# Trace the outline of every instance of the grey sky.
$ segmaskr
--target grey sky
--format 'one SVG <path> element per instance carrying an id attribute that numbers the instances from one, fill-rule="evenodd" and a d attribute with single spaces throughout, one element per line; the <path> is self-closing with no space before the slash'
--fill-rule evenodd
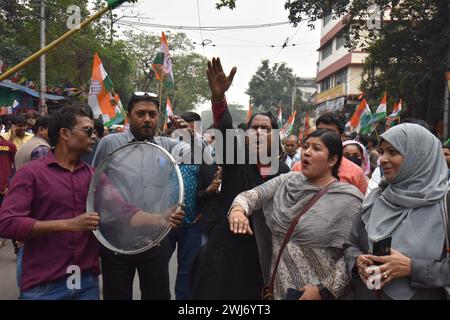
<path id="1" fill-rule="evenodd" d="M 227 96 L 230 103 L 236 103 L 247 106 L 249 98 L 245 93 L 251 77 L 255 72 L 263 59 L 268 59 L 272 62 L 286 62 L 293 70 L 297 76 L 312 77 L 316 76 L 317 51 L 320 39 L 320 28 L 311 31 L 303 21 L 298 28 L 294 28 L 290 25 L 284 25 L 265 28 L 216 31 L 197 31 L 171 30 L 184 32 L 195 42 L 199 43 L 208 38 L 216 47 L 210 45 L 203 47 L 198 45 L 195 50 L 209 59 L 217 56 L 221 58 L 224 69 L 227 73 L 234 65 L 238 69 L 233 85 L 228 92 Z M 203 26 L 250 25 L 255 24 L 272 23 L 288 21 L 288 12 L 284 10 L 285 0 L 238 0 L 236 10 L 225 9 L 215 10 L 215 0 L 198 0 L 201 24 Z M 134 12 L 149 18 L 146 22 L 161 24 L 199 26 L 199 21 L 197 6 L 197 0 L 167 0 L 160 2 L 149 0 L 140 0 L 133 7 Z M 281 46 L 289 36 L 289 44 L 298 44 L 294 47 L 287 47 L 281 51 Z M 164 30 L 158 28 L 138 27 L 144 30 L 159 33 Z M 209 104 L 199 106 L 198 110 L 209 108 Z M 130 8 L 125 11 L 130 14 Z M 277 46 L 272 48 L 271 44 Z"/>

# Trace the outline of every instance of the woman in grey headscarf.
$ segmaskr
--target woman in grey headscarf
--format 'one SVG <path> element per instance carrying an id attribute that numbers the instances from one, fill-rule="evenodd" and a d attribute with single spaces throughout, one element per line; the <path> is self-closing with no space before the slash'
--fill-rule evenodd
<path id="1" fill-rule="evenodd" d="M 345 255 L 349 274 L 354 276 L 354 298 L 366 299 L 446 299 L 444 287 L 450 284 L 450 261 L 446 258 L 445 233 L 448 227 L 444 222 L 444 206 L 445 196 L 448 189 L 446 162 L 442 154 L 439 140 L 423 127 L 413 124 L 401 124 L 383 133 L 380 146 L 381 152 L 380 162 L 384 175 L 377 189 L 373 190 L 364 202 L 361 215 L 355 219 L 350 240 L 346 247 Z M 372 252 L 374 242 L 389 236 L 392 237 L 391 255 L 378 257 L 366 253 Z M 378 265 L 379 283 L 382 289 L 377 292 L 368 289 L 376 286 L 376 282 L 369 278 L 368 267 Z"/>
<path id="2" fill-rule="evenodd" d="M 275 299 L 283 299 L 286 295 L 287 289 L 292 288 L 303 291 L 302 300 L 341 298 L 350 280 L 347 273 L 343 253 L 343 243 L 349 237 L 352 221 L 361 208 L 363 197 L 359 190 L 350 184 L 338 182 L 338 170 L 342 157 L 342 144 L 339 136 L 321 128 L 308 136 L 302 150 L 302 172 L 292 172 L 282 175 L 248 191 L 241 193 L 235 198 L 229 213 L 230 230 L 237 234 L 252 234 L 248 218 L 254 212 L 253 222 L 263 273 L 267 284 L 281 245 L 292 221 L 311 198 L 322 188 L 331 183 L 329 190 L 301 218 L 296 226 L 291 238 L 283 253 L 274 284 Z M 270 231 L 268 244 L 262 244 L 262 231 L 268 227 Z M 261 215 L 259 208 L 263 210 L 265 225 L 261 226 L 256 223 Z"/>

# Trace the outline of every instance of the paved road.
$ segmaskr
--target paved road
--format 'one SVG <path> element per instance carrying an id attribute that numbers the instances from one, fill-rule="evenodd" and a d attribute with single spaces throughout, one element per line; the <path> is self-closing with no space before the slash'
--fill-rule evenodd
<path id="1" fill-rule="evenodd" d="M 16 283 L 16 260 L 11 241 L 7 239 L 6 245 L 0 249 L 0 300 L 16 300 L 20 294 Z M 170 262 L 169 268 L 170 276 L 170 286 L 172 298 L 174 300 L 174 288 L 177 268 L 176 257 L 176 250 Z M 140 299 L 140 295 L 138 278 L 136 274 L 134 284 L 133 299 Z"/>

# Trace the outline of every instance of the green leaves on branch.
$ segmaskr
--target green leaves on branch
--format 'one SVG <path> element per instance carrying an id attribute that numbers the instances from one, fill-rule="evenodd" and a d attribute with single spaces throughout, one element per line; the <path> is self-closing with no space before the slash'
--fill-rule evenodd
<path id="1" fill-rule="evenodd" d="M 121 5 L 122 3 L 127 2 L 131 2 L 133 3 L 138 1 L 136 0 L 107 0 L 108 6 L 112 9 L 113 9 Z"/>

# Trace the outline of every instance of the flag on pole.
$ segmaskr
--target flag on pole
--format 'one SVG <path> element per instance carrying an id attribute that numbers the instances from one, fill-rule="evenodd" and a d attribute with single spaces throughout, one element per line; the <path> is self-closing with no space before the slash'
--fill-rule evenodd
<path id="1" fill-rule="evenodd" d="M 280 132 L 280 138 L 283 139 L 289 136 L 292 131 L 294 122 L 295 121 L 296 111 L 294 111 L 294 113 L 290 115 L 287 121 L 281 129 Z"/>
<path id="2" fill-rule="evenodd" d="M 278 128 L 281 130 L 283 126 L 282 121 L 282 107 L 280 103 L 278 106 L 278 116 L 277 118 Z"/>
<path id="3" fill-rule="evenodd" d="M 399 102 L 394 104 L 393 112 L 389 115 L 390 118 L 394 118 L 398 117 L 402 109 L 402 101 L 400 98 Z"/>
<path id="4" fill-rule="evenodd" d="M 170 89 L 174 89 L 174 81 L 172 65 L 171 59 L 169 51 L 169 48 L 166 36 L 164 32 L 162 32 L 160 49 L 156 56 L 152 65 L 152 69 L 154 70 L 156 78 L 164 84 L 165 88 Z"/>
<path id="5" fill-rule="evenodd" d="M 288 132 L 287 130 L 287 135 L 288 137 L 291 133 L 295 122 L 296 112 L 295 110 L 294 112 L 291 116 L 289 123 Z"/>
<path id="6" fill-rule="evenodd" d="M 387 96 L 387 94 L 385 93 L 375 113 L 372 118 L 372 122 L 376 122 L 386 118 Z"/>
<path id="7" fill-rule="evenodd" d="M 303 140 L 303 134 L 301 126 L 299 129 L 298 140 L 299 144 L 301 144 Z"/>
<path id="8" fill-rule="evenodd" d="M 393 112 L 387 117 L 386 126 L 387 130 L 388 129 L 396 125 L 399 121 L 401 111 L 402 107 L 402 101 L 400 98 L 399 102 L 394 104 Z"/>
<path id="9" fill-rule="evenodd" d="M 248 123 L 252 115 L 253 111 L 253 107 L 250 101 L 249 103 L 249 107 L 246 118 L 245 123 Z"/>
<path id="10" fill-rule="evenodd" d="M 309 114 L 310 113 L 306 112 L 305 123 L 303 136 L 306 137 L 307 137 L 309 129 Z"/>
<path id="11" fill-rule="evenodd" d="M 171 123 L 170 116 L 173 116 L 173 110 L 171 102 L 169 98 L 170 97 L 167 97 L 166 108 L 165 115 L 166 121 L 165 121 L 163 129 L 166 130 L 168 127 L 168 123 Z"/>
<path id="12" fill-rule="evenodd" d="M 369 106 L 366 100 L 364 98 L 362 101 L 357 107 L 350 121 L 351 125 L 352 131 L 357 132 L 362 134 L 366 134 L 370 132 L 370 127 L 372 116 L 372 114 Z"/>
<path id="13" fill-rule="evenodd" d="M 109 127 L 109 126 L 122 123 L 125 119 L 125 114 L 119 96 L 114 91 L 113 84 L 110 78 L 106 72 L 100 59 L 97 53 L 94 56 L 93 68 L 92 72 L 88 103 L 92 110 L 95 118 L 99 117 L 101 115 L 105 126 Z"/>

